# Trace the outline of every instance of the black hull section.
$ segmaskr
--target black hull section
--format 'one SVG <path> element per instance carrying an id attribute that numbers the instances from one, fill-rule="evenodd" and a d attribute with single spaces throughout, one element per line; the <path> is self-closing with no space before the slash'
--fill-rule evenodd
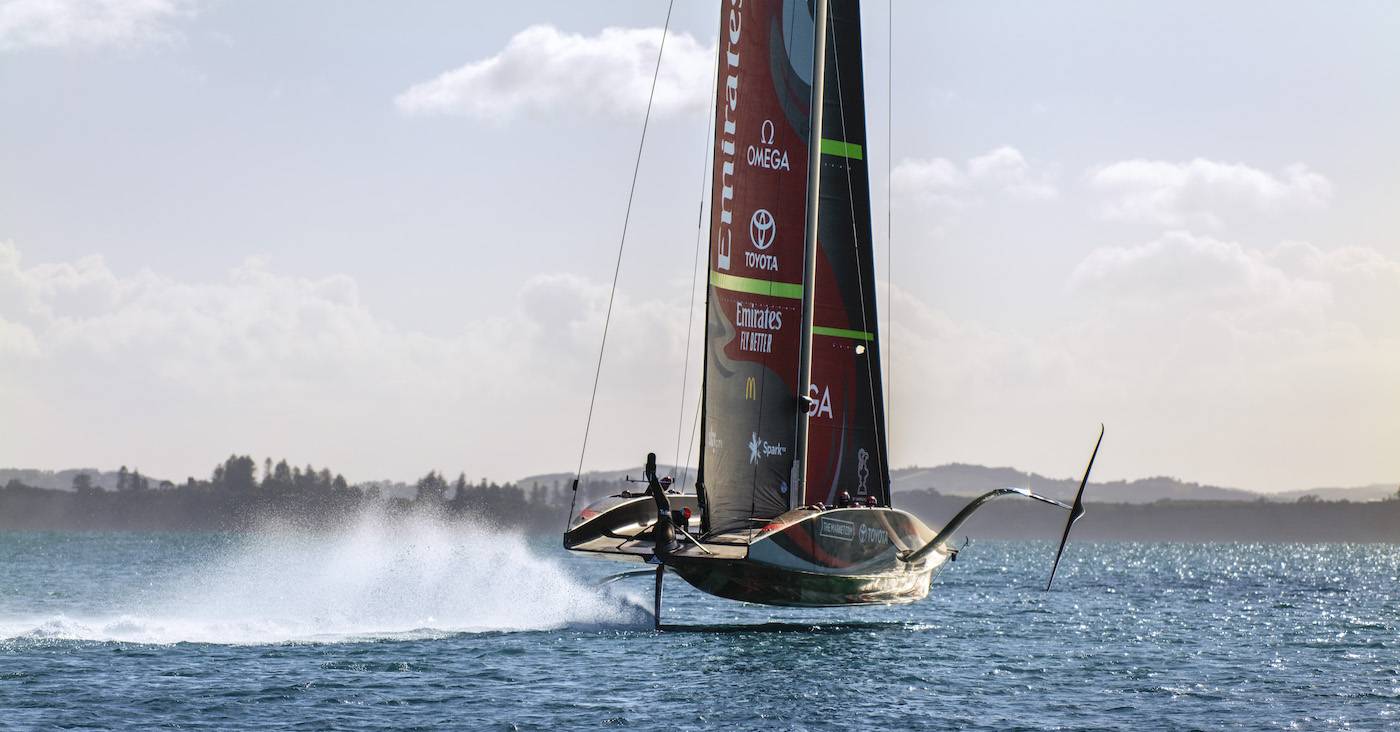
<path id="1" fill-rule="evenodd" d="M 564 539 L 566 548 L 602 557 L 640 562 L 660 560 L 698 590 L 724 598 L 767 605 L 817 607 L 909 603 L 927 596 L 932 577 L 951 556 L 947 547 L 935 547 L 909 562 L 910 555 L 929 544 L 936 534 L 911 514 L 889 508 L 805 509 L 793 510 L 754 530 L 706 536 L 702 546 L 685 539 L 676 550 L 657 557 L 650 530 L 655 520 L 655 506 L 649 497 L 615 496 L 586 507 L 574 520 Z M 671 495 L 672 507 L 693 506 L 694 495 Z"/>
<path id="2" fill-rule="evenodd" d="M 885 508 L 854 508 L 832 510 L 798 510 L 782 515 L 754 535 L 742 562 L 688 554 L 669 558 L 666 563 L 695 588 L 724 598 L 770 605 L 816 607 L 908 603 L 927 596 L 933 574 L 945 564 L 949 554 L 935 551 L 912 563 L 900 558 L 925 545 L 934 533 L 909 513 Z"/>
<path id="3" fill-rule="evenodd" d="M 798 607 L 827 607 L 853 605 L 902 604 L 918 601 L 928 595 L 935 566 L 913 569 L 910 565 L 894 567 L 883 573 L 859 576 L 797 571 L 759 564 L 755 562 L 706 559 L 673 563 L 669 565 L 687 582 L 703 592 L 728 599 L 759 604 Z"/>

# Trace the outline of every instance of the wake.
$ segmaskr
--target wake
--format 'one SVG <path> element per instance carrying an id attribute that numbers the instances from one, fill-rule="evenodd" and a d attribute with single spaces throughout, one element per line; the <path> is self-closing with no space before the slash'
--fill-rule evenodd
<path id="1" fill-rule="evenodd" d="M 0 639 L 81 640 L 164 644 L 175 643 L 256 644 L 294 642 L 343 642 L 444 637 L 461 633 L 566 629 L 650 628 L 650 614 L 635 600 L 586 585 L 556 563 L 535 555 L 521 536 L 471 524 L 450 524 L 429 515 L 390 518 L 367 513 L 339 531 L 309 532 L 288 526 L 266 525 L 228 549 L 192 559 L 189 570 L 158 582 L 169 583 L 139 601 L 114 603 L 113 612 L 99 617 L 56 615 L 38 618 L 0 619 Z"/>

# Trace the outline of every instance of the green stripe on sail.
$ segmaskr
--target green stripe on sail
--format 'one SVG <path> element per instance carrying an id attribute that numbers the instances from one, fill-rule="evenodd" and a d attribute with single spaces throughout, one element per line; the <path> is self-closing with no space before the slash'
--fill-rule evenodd
<path id="1" fill-rule="evenodd" d="M 802 285 L 749 278 L 726 274 L 712 270 L 710 274 L 710 284 L 719 287 L 732 291 L 792 299 L 801 299 L 803 290 Z"/>
<path id="2" fill-rule="evenodd" d="M 863 149 L 861 145 L 843 141 L 823 138 L 821 141 L 821 153 L 824 154 L 838 156 L 856 160 L 863 160 Z"/>
<path id="3" fill-rule="evenodd" d="M 820 335 L 833 337 L 867 341 L 875 341 L 875 334 L 863 331 L 814 325 L 812 329 L 813 335 Z"/>

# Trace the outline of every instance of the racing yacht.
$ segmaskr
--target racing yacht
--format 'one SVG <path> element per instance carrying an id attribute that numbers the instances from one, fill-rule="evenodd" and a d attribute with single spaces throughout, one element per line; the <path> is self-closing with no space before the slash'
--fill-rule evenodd
<path id="1" fill-rule="evenodd" d="M 1082 499 L 1103 429 L 1071 506 L 1022 488 L 1005 488 L 980 495 L 937 531 L 892 503 L 881 372 L 882 345 L 877 324 L 859 0 L 729 0 L 722 4 L 716 81 L 699 463 L 694 493 L 672 492 L 658 475 L 654 453 L 647 456 L 641 493 L 624 491 L 588 505 L 571 517 L 563 542 L 570 551 L 654 564 L 656 616 L 659 628 L 663 572 L 670 570 L 703 592 L 734 600 L 784 606 L 833 606 L 914 602 L 928 595 L 933 575 L 957 554 L 952 537 L 973 513 L 992 499 L 1009 496 L 1032 499 L 1069 511 L 1050 581 L 1073 524 L 1083 514 Z"/>

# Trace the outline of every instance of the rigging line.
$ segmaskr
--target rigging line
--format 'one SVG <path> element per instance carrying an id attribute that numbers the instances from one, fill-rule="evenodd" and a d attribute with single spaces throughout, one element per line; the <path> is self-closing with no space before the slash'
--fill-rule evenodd
<path id="1" fill-rule="evenodd" d="M 614 273 L 600 346 L 577 470 L 573 485 L 569 515 L 566 519 L 566 530 L 568 521 L 572 519 L 577 498 L 578 484 L 581 477 L 601 373 L 611 315 L 613 308 L 631 212 L 651 113 L 666 39 L 669 32 L 669 24 L 674 6 L 674 0 L 670 0 L 659 48 L 641 133 L 618 250 Z"/>
<path id="2" fill-rule="evenodd" d="M 703 392 L 698 401 L 692 424 L 692 428 L 686 454 L 686 465 L 688 466 L 694 450 L 696 446 L 695 439 L 697 429 L 700 419 L 701 410 L 703 406 Z M 681 487 L 682 492 L 684 492 L 685 485 L 683 479 Z M 687 473 L 682 473 L 683 477 Z"/>
<path id="3" fill-rule="evenodd" d="M 893 239 L 892 206 L 892 168 L 893 146 L 892 120 L 893 80 L 893 17 L 895 0 L 889 0 L 889 7 L 887 31 L 887 171 L 886 194 L 887 222 L 887 252 L 886 257 L 887 279 L 886 293 L 887 297 L 886 313 L 885 348 L 882 348 L 886 373 L 884 382 L 885 400 L 885 437 L 887 443 L 890 438 L 890 426 L 892 422 L 893 387 L 892 374 L 893 308 L 892 309 L 893 275 L 892 243 Z"/>
<path id="4" fill-rule="evenodd" d="M 850 217 L 857 284 L 861 316 L 861 329 L 868 332 L 869 328 L 863 280 L 863 273 L 859 257 L 860 245 L 856 217 L 850 158 L 842 155 L 848 192 L 848 210 Z M 839 60 L 839 44 L 833 28 L 831 44 L 836 80 L 838 108 L 840 114 L 843 139 L 848 130 L 844 106 L 844 96 L 841 78 L 841 66 Z M 886 500 L 892 503 L 892 487 L 885 455 L 884 437 L 877 422 L 875 446 L 887 493 Z M 868 349 L 865 364 L 868 382 L 872 385 L 869 392 L 873 418 L 877 410 L 874 386 L 874 373 L 870 363 L 870 352 Z M 874 347 L 883 348 L 883 342 L 875 342 Z"/>
<path id="5" fill-rule="evenodd" d="M 697 287 L 702 237 L 704 233 L 704 216 L 707 188 L 706 184 L 713 166 L 711 157 L 714 125 L 717 113 L 715 107 L 717 94 L 711 100 L 709 119 L 707 124 L 704 160 L 706 164 L 702 170 L 699 209 L 697 213 L 697 224 L 689 308 L 681 393 L 679 402 L 675 466 L 679 471 L 680 448 L 683 431 L 684 413 L 688 383 L 688 372 L 694 317 L 695 294 Z M 716 53 L 712 76 L 718 78 L 719 57 Z"/>

